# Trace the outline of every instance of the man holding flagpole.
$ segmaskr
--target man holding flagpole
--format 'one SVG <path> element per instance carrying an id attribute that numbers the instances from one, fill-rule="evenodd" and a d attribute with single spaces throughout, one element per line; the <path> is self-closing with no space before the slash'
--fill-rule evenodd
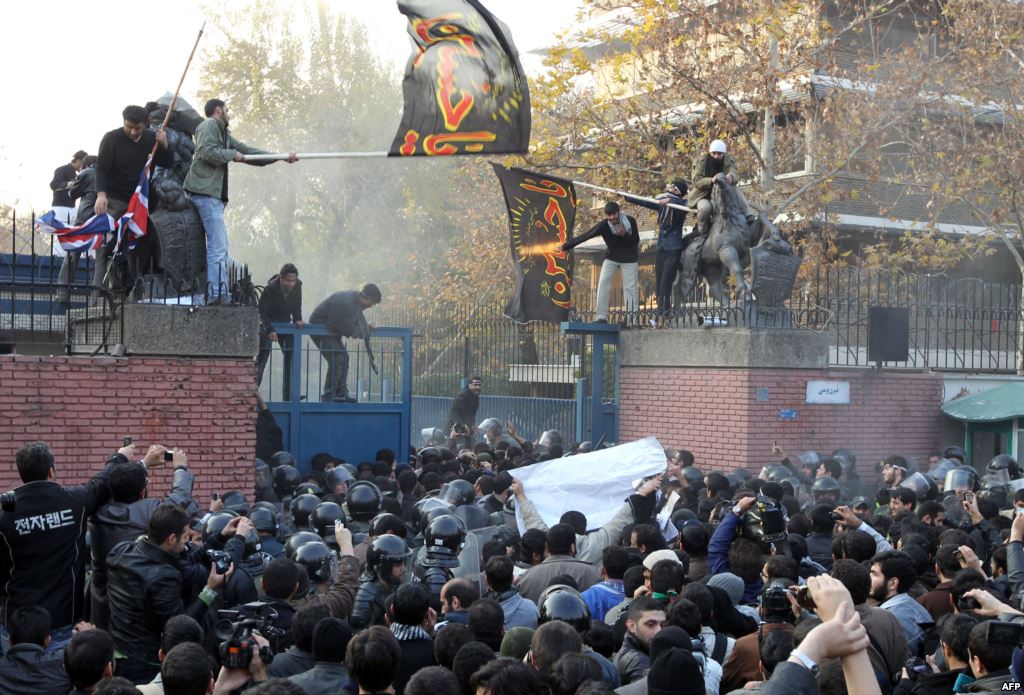
<path id="1" fill-rule="evenodd" d="M 225 300 L 228 292 L 227 281 L 228 240 L 223 211 L 228 201 L 228 177 L 227 166 L 230 161 L 262 166 L 272 161 L 247 162 L 246 155 L 269 153 L 236 140 L 228 131 L 230 111 L 221 99 L 210 99 L 205 103 L 204 112 L 207 117 L 198 127 L 196 133 L 196 147 L 192 163 L 184 183 L 184 189 L 189 195 L 202 221 L 206 237 L 207 277 L 210 304 L 219 304 Z M 291 163 L 299 160 L 295 153 L 291 153 L 286 160 Z"/>
<path id="2" fill-rule="evenodd" d="M 131 105 L 122 110 L 123 126 L 106 133 L 101 140 L 97 156 L 95 176 L 96 200 L 94 207 L 96 215 L 111 214 L 116 220 L 128 209 L 129 201 L 139 183 L 140 175 L 154 146 L 158 143 L 153 161 L 157 166 L 173 166 L 173 156 L 168 147 L 166 135 L 162 129 L 154 131 L 146 128 L 150 116 L 142 106 Z M 101 287 L 106 271 L 108 248 L 102 246 L 97 249 L 94 284 Z"/>

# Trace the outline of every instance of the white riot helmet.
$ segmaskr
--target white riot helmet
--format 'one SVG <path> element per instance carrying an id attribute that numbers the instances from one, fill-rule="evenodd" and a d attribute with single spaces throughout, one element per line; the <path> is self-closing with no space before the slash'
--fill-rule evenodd
<path id="1" fill-rule="evenodd" d="M 727 146 L 725 142 L 721 139 L 717 139 L 712 141 L 709 147 L 709 153 L 718 153 L 727 154 Z"/>

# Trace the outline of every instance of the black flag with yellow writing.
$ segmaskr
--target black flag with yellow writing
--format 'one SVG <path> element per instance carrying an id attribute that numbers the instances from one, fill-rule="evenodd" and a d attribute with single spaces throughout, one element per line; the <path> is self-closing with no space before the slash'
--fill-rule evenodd
<path id="1" fill-rule="evenodd" d="M 398 0 L 399 10 L 409 18 L 409 33 L 416 46 L 407 66 L 403 84 L 404 109 L 401 124 L 389 151 L 389 156 L 449 155 L 491 153 L 526 153 L 532 124 L 527 82 L 508 29 L 476 0 Z"/>
<path id="2" fill-rule="evenodd" d="M 510 241 L 512 256 L 516 266 L 517 288 L 505 311 L 507 316 L 518 322 L 540 321 L 559 322 L 568 320 L 571 303 L 572 270 L 567 253 L 560 248 L 571 237 L 576 214 L 577 198 L 571 181 L 516 168 L 506 168 L 498 164 L 492 164 L 501 183 L 509 216 Z"/>

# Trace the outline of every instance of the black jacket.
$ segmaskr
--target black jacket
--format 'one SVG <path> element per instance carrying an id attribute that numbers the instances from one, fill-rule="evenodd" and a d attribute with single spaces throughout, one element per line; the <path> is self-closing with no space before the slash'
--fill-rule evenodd
<path id="1" fill-rule="evenodd" d="M 339 337 L 349 337 L 362 338 L 361 321 L 363 308 L 358 291 L 340 291 L 334 293 L 322 301 L 314 310 L 310 317 L 309 324 L 323 324 L 330 332 Z"/>
<path id="2" fill-rule="evenodd" d="M 900 680 L 893 691 L 893 695 L 948 695 L 953 692 L 953 687 L 958 677 L 962 672 L 971 675 L 969 669 L 956 669 L 956 670 L 931 673 L 920 676 L 915 680 L 907 678 Z"/>
<path id="3" fill-rule="evenodd" d="M 74 181 L 77 173 L 73 165 L 69 163 L 57 168 L 54 172 L 54 176 L 50 183 L 50 187 L 53 192 L 52 201 L 52 206 L 57 207 L 73 207 L 73 199 L 68 190 L 67 184 Z"/>
<path id="4" fill-rule="evenodd" d="M 263 330 L 270 333 L 270 322 L 297 322 L 302 321 L 302 284 L 300 279 L 289 295 L 284 293 L 280 284 L 279 276 L 275 275 L 268 282 L 261 296 L 258 304 Z"/>
<path id="5" fill-rule="evenodd" d="M 473 392 L 467 387 L 460 392 L 454 400 L 450 409 L 448 420 L 444 434 L 447 437 L 450 433 L 453 426 L 457 424 L 463 424 L 474 428 L 476 424 L 476 416 L 479 405 L 479 395 Z"/>
<path id="6" fill-rule="evenodd" d="M 398 670 L 393 681 L 393 685 L 396 695 L 402 695 L 409 680 L 420 669 L 436 665 L 433 639 L 420 639 L 400 641 L 401 656 Z"/>
<path id="7" fill-rule="evenodd" d="M 0 695 L 28 694 L 37 695 L 66 695 L 72 686 L 63 666 L 63 650 L 47 653 L 41 645 L 21 643 L 12 646 L 7 654 L 0 658 Z"/>
<path id="8" fill-rule="evenodd" d="M 140 176 L 149 155 L 156 143 L 155 131 L 146 129 L 142 134 L 138 142 L 133 142 L 125 133 L 122 126 L 106 133 L 101 140 L 97 155 L 95 191 L 106 193 L 109 198 L 124 202 L 128 202 L 138 184 Z M 170 167 L 174 164 L 173 155 L 169 148 L 158 146 L 153 160 L 156 166 Z"/>
<path id="9" fill-rule="evenodd" d="M 119 454 L 109 459 L 104 470 L 84 485 L 66 488 L 54 481 L 36 481 L 24 484 L 15 489 L 15 511 L 0 513 L 0 599 L 8 616 L 19 607 L 36 605 L 47 609 L 50 614 L 53 628 L 72 625 L 84 618 L 85 563 L 87 556 L 84 541 L 87 517 L 95 513 L 110 498 L 107 483 L 110 466 L 128 460 Z"/>
<path id="10" fill-rule="evenodd" d="M 316 659 L 312 653 L 300 649 L 294 645 L 284 652 L 276 655 L 267 669 L 270 678 L 285 678 L 305 672 L 315 667 Z"/>
<path id="11" fill-rule="evenodd" d="M 621 214 L 632 224 L 632 233 L 624 236 L 618 236 L 613 233 L 607 220 L 603 220 L 592 227 L 588 232 L 565 243 L 563 248 L 567 251 L 584 242 L 599 235 L 603 238 L 607 249 L 605 256 L 607 260 L 622 263 L 632 263 L 637 262 L 639 249 L 639 231 L 637 220 L 632 216 Z"/>
<path id="12" fill-rule="evenodd" d="M 95 167 L 91 166 L 81 170 L 75 178 L 69 193 L 70 198 L 79 200 L 76 215 L 76 224 L 82 224 L 92 215 L 96 199 L 95 178 Z"/>
<path id="13" fill-rule="evenodd" d="M 110 607 L 110 632 L 119 651 L 128 658 L 157 665 L 161 633 L 167 620 L 177 615 L 186 614 L 200 621 L 208 606 L 197 598 L 187 609 L 182 599 L 182 574 L 178 559 L 144 537 L 136 542 L 123 543 L 113 549 L 107 558 L 108 576 L 107 590 Z"/>

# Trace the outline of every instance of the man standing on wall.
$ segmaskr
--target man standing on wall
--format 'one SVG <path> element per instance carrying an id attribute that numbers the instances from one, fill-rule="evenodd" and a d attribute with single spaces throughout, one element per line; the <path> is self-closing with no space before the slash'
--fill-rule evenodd
<path id="1" fill-rule="evenodd" d="M 83 168 L 84 160 L 87 155 L 85 151 L 80 150 L 74 154 L 69 164 L 65 164 L 57 168 L 50 183 L 50 187 L 53 192 L 51 205 L 57 220 L 69 225 L 74 224 L 75 218 L 74 200 L 69 193 L 78 172 Z"/>
<path id="2" fill-rule="evenodd" d="M 586 233 L 563 244 L 562 249 L 567 251 L 584 242 L 599 235 L 603 238 L 607 248 L 598 281 L 596 321 L 600 323 L 607 323 L 609 310 L 611 287 L 616 272 L 621 270 L 624 298 L 625 312 L 635 312 L 638 308 L 638 267 L 639 233 L 636 218 L 621 213 L 619 205 L 614 202 L 607 202 L 604 207 L 605 219 L 595 225 Z"/>
<path id="3" fill-rule="evenodd" d="M 205 103 L 204 112 L 207 117 L 196 130 L 196 147 L 192 163 L 183 186 L 193 202 L 202 222 L 206 236 L 207 260 L 207 281 L 209 288 L 209 304 L 220 304 L 228 293 L 227 280 L 228 240 L 224 217 L 224 209 L 228 201 L 228 177 L 227 164 L 232 161 L 263 166 L 272 161 L 247 162 L 246 154 L 267 154 L 267 152 L 236 140 L 228 133 L 229 115 L 227 106 L 221 99 L 210 99 Z M 291 163 L 299 159 L 292 152 L 286 160 Z"/>

